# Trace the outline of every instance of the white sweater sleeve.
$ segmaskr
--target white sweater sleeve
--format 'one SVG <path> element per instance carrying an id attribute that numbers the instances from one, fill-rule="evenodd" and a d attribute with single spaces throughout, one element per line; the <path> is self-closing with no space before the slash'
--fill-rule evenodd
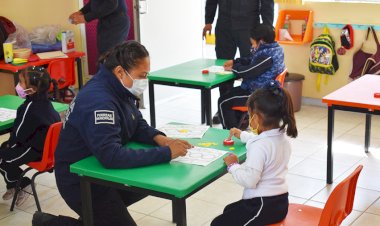
<path id="1" fill-rule="evenodd" d="M 236 182 L 245 188 L 252 188 L 250 189 L 256 188 L 257 183 L 260 181 L 261 177 L 261 172 L 255 169 L 248 167 L 245 165 L 235 164 L 230 167 L 229 170 L 233 177 Z"/>
<path id="2" fill-rule="evenodd" d="M 247 143 L 248 140 L 255 136 L 258 136 L 256 135 L 255 134 L 244 131 L 242 131 L 240 135 L 240 139 L 243 143 Z"/>

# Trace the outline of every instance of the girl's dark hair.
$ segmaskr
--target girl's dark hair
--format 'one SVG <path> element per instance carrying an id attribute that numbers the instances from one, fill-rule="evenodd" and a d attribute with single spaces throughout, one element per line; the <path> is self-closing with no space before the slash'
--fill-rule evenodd
<path id="1" fill-rule="evenodd" d="M 98 63 L 104 64 L 108 70 L 112 70 L 116 67 L 120 65 L 126 70 L 128 70 L 138 65 L 139 61 L 147 57 L 149 57 L 149 53 L 143 45 L 136 41 L 127 41 L 116 46 L 107 52 L 102 55 L 99 59 Z"/>
<path id="2" fill-rule="evenodd" d="M 27 87 L 35 87 L 36 89 L 36 94 L 47 94 L 48 91 L 50 87 L 51 81 L 50 75 L 49 74 L 45 68 L 36 66 L 30 66 L 20 71 L 20 75 L 23 76 L 26 82 Z M 54 88 L 56 92 L 57 87 L 54 87 Z"/>
<path id="3" fill-rule="evenodd" d="M 286 134 L 291 137 L 295 138 L 298 134 L 294 114 L 292 101 L 290 95 L 287 90 L 280 87 L 278 82 L 272 82 L 257 90 L 248 98 L 247 104 L 249 112 L 253 112 L 257 113 L 261 115 L 263 119 L 263 126 L 267 127 L 274 126 L 280 126 L 280 130 L 284 130 L 286 127 Z M 279 124 L 282 120 L 282 125 Z"/>
<path id="4" fill-rule="evenodd" d="M 271 43 L 275 42 L 275 32 L 273 27 L 269 25 L 259 24 L 259 25 L 252 29 L 250 33 L 251 38 L 258 42 L 261 40 L 262 40 L 266 43 Z"/>

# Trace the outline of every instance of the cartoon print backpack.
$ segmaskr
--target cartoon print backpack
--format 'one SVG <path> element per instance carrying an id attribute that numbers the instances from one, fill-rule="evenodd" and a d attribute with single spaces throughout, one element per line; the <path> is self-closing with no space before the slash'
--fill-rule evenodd
<path id="1" fill-rule="evenodd" d="M 325 27 L 323 34 L 319 35 L 311 44 L 310 48 L 309 67 L 309 71 L 318 74 L 317 83 L 317 87 L 319 91 L 322 74 L 329 75 L 334 75 L 339 67 L 337 56 L 335 49 L 335 43 L 332 37 L 329 35 L 327 27 Z M 327 84 L 328 76 L 325 76 L 325 84 Z"/>

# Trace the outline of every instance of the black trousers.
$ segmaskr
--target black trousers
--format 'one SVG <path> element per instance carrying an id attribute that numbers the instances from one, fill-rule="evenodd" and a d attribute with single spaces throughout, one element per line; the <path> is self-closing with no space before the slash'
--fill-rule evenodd
<path id="1" fill-rule="evenodd" d="M 93 218 L 95 226 L 107 226 L 111 225 L 126 226 L 136 226 L 135 222 L 129 213 L 126 207 L 146 197 L 147 196 L 138 193 L 120 190 L 96 185 L 92 185 L 92 198 Z M 80 191 L 78 186 L 62 186 L 57 180 L 57 185 L 60 193 L 69 207 L 73 210 L 80 216 L 82 216 L 82 205 L 80 195 Z M 66 217 L 61 216 L 48 222 L 43 226 L 59 226 L 63 225 L 72 226 L 77 226 L 82 225 L 81 221 Z"/>
<path id="2" fill-rule="evenodd" d="M 23 147 L 19 147 L 11 148 L 7 146 L 7 141 L 1 145 L 0 150 L 0 173 L 3 175 L 7 190 L 8 189 L 15 188 L 18 180 L 19 180 L 23 171 L 20 167 L 21 166 L 30 162 L 41 160 L 42 154 L 30 147 L 27 148 Z M 32 183 L 28 177 L 23 177 L 20 187 L 23 188 Z"/>
<path id="3" fill-rule="evenodd" d="M 248 98 L 251 93 L 249 91 L 243 90 L 239 85 L 238 87 L 234 87 L 227 92 L 218 99 L 218 108 L 220 120 L 224 129 L 230 129 L 234 127 L 237 127 L 240 119 L 243 113 L 239 111 L 232 110 L 232 107 L 237 106 L 245 106 Z"/>
<path id="4" fill-rule="evenodd" d="M 216 55 L 217 59 L 234 59 L 236 54 L 237 48 L 239 48 L 240 56 L 243 57 L 249 56 L 251 47 L 250 38 L 250 34 L 249 29 L 236 30 L 232 30 L 231 26 L 225 26 L 227 25 L 217 23 L 215 30 L 216 41 L 215 46 Z M 219 87 L 220 96 L 221 96 L 231 89 L 233 88 L 234 80 L 229 82 L 225 83 Z"/>
<path id="5" fill-rule="evenodd" d="M 288 193 L 286 193 L 281 195 L 268 197 L 262 197 L 245 200 L 244 199 L 228 205 L 225 208 L 222 214 L 217 217 L 211 222 L 211 226 L 232 226 L 230 225 L 239 226 L 263 226 L 279 222 L 285 218 L 287 214 L 288 210 Z"/>

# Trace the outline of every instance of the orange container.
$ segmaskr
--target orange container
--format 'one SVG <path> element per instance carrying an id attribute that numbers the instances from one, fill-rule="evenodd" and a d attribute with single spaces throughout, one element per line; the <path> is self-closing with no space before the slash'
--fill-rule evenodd
<path id="1" fill-rule="evenodd" d="M 279 13 L 275 29 L 276 33 L 276 41 L 277 41 L 281 44 L 289 44 L 300 45 L 311 42 L 313 38 L 313 11 L 307 10 L 280 10 Z M 290 19 L 289 17 L 290 22 L 293 20 L 299 20 L 304 21 L 307 19 L 306 29 L 304 31 L 304 35 L 300 34 L 290 34 L 293 39 L 293 41 L 281 41 L 279 36 L 279 30 L 283 28 L 286 16 L 287 15 L 289 15 Z"/>

